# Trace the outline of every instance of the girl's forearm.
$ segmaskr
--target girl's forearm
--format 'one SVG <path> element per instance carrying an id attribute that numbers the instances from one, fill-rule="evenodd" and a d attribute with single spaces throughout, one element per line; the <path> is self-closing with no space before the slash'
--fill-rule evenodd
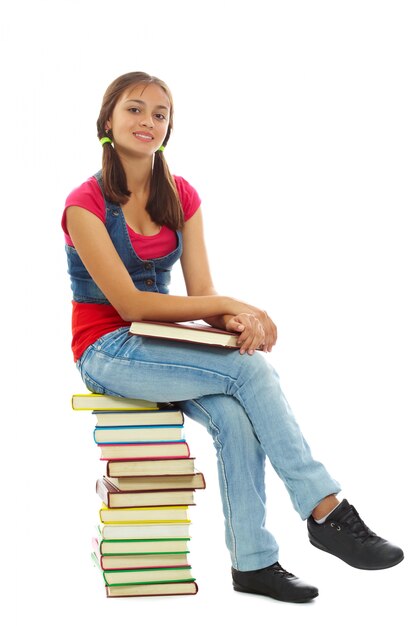
<path id="1" fill-rule="evenodd" d="M 226 329 L 226 327 L 227 321 L 233 317 L 234 316 L 230 314 L 228 315 L 219 315 L 208 317 L 203 317 L 204 321 L 215 328 L 224 329 L 222 330 Z"/>
<path id="2" fill-rule="evenodd" d="M 239 308 L 232 298 L 217 295 L 199 296 L 174 296 L 151 292 L 142 292 L 137 290 L 119 313 L 125 321 L 134 321 L 147 320 L 177 322 L 202 319 L 217 319 L 220 321 L 223 315 L 233 315 Z"/>

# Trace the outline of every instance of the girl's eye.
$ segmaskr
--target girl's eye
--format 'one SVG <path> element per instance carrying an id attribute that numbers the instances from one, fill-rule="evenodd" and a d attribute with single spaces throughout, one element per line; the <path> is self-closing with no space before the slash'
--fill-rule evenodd
<path id="1" fill-rule="evenodd" d="M 132 107 L 128 109 L 130 112 L 135 113 L 139 113 L 140 111 L 140 109 L 136 107 Z"/>
<path id="2" fill-rule="evenodd" d="M 165 120 L 166 118 L 166 116 L 162 114 L 156 114 L 156 118 L 160 120 Z"/>

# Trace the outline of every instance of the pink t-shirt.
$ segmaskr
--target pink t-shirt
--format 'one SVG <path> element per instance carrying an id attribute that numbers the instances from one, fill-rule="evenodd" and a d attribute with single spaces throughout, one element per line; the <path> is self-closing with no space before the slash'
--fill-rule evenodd
<path id="1" fill-rule="evenodd" d="M 73 246 L 66 225 L 66 209 L 70 206 L 79 206 L 95 214 L 105 224 L 105 201 L 100 187 L 95 177 L 93 176 L 70 193 L 65 202 L 65 209 L 62 219 L 62 225 L 65 235 L 65 240 L 68 245 Z M 176 248 L 177 240 L 175 232 L 163 225 L 157 235 L 147 236 L 135 232 L 127 225 L 129 236 L 133 247 L 137 255 L 142 259 L 160 258 L 169 254 Z M 201 202 L 197 192 L 184 178 L 173 175 L 184 214 L 185 221 L 191 218 L 200 206 Z"/>

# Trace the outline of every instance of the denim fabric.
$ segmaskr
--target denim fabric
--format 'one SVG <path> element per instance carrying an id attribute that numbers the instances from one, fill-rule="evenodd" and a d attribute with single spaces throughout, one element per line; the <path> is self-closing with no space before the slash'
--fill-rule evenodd
<path id="1" fill-rule="evenodd" d="M 120 206 L 106 200 L 106 220 L 105 224 L 114 245 L 118 253 L 129 272 L 136 287 L 142 291 L 151 291 L 167 294 L 169 287 L 172 267 L 182 254 L 182 233 L 177 230 L 177 246 L 175 250 L 166 256 L 156 259 L 142 260 L 135 252 L 130 240 L 123 212 Z M 74 301 L 85 303 L 109 304 L 108 300 L 93 280 L 81 260 L 75 248 L 66 244 L 67 261 Z M 103 191 L 101 171 L 94 175 Z"/>
<path id="2" fill-rule="evenodd" d="M 186 415 L 204 425 L 212 436 L 217 453 L 220 486 L 225 519 L 226 541 L 234 568 L 244 571 L 265 567 L 278 560 L 278 547 L 274 538 L 265 527 L 265 503 L 264 467 L 266 455 L 286 486 L 294 507 L 302 519 L 306 519 L 318 502 L 331 493 L 338 493 L 341 487 L 327 472 L 322 464 L 314 460 L 281 389 L 279 377 L 262 353 L 240 355 L 240 351 L 145 338 L 129 334 L 129 329 L 121 328 L 102 337 L 86 350 L 77 364 L 86 386 L 93 392 L 158 401 L 176 402 Z"/>

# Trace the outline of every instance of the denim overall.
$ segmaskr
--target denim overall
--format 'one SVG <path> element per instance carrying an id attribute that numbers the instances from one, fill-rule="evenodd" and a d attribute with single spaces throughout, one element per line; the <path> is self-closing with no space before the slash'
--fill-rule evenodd
<path id="1" fill-rule="evenodd" d="M 274 537 L 265 527 L 265 461 L 267 457 L 287 488 L 295 509 L 303 519 L 307 518 L 315 506 L 326 496 L 340 491 L 340 485 L 329 475 L 324 466 L 313 458 L 281 389 L 278 375 L 262 354 L 240 355 L 239 351 L 209 346 L 162 340 L 130 335 L 128 326 L 101 337 L 86 349 L 77 364 L 83 379 L 91 391 L 160 402 L 173 401 L 187 416 L 203 425 L 212 436 L 217 455 L 219 480 L 225 523 L 225 536 L 233 567 L 245 571 L 267 567 L 279 559 L 278 546 Z M 167 293 L 172 265 L 181 256 L 182 244 L 181 232 L 177 232 L 178 242 L 176 250 L 161 259 L 141 260 L 132 248 L 121 206 L 106 202 L 106 226 L 113 242 L 137 287 L 142 290 Z M 106 298 L 92 280 L 74 249 L 67 247 L 69 272 L 75 301 L 107 303 Z M 101 185 L 101 175 L 95 176 Z"/>
<path id="2" fill-rule="evenodd" d="M 171 276 L 171 270 L 175 262 L 182 256 L 182 231 L 177 231 L 177 248 L 166 256 L 155 259 L 143 260 L 136 253 L 130 240 L 124 215 L 121 207 L 105 199 L 106 209 L 106 220 L 105 224 L 111 239 L 117 251 L 128 271 L 136 287 L 140 290 L 167 294 Z M 93 280 L 81 260 L 75 248 L 66 244 L 67 261 L 74 301 L 84 303 L 110 304 L 105 296 Z M 94 175 L 104 194 L 101 171 Z"/>

